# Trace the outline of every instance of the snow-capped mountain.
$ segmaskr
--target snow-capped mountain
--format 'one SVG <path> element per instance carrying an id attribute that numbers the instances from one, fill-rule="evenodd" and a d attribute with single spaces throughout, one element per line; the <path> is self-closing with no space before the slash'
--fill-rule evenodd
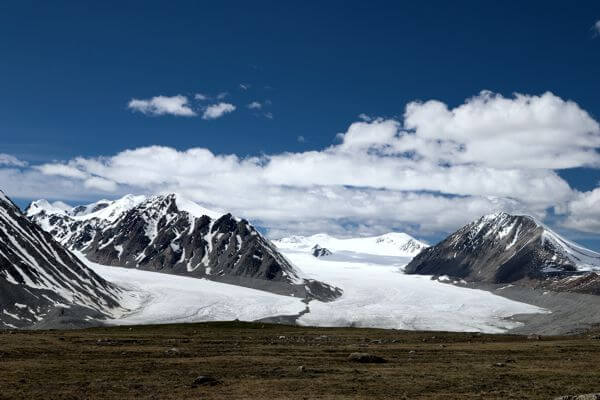
<path id="1" fill-rule="evenodd" d="M 285 257 L 246 220 L 208 210 L 176 193 L 149 197 L 129 195 L 114 201 L 102 200 L 98 202 L 65 210 L 50 204 L 44 200 L 34 202 L 27 208 L 27 215 L 69 249 L 80 251 L 91 261 L 104 265 L 120 266 L 185 275 L 260 289 L 282 294 L 325 299 L 333 299 L 341 294 L 338 289 L 316 281 L 304 279 Z"/>
<path id="2" fill-rule="evenodd" d="M 28 220 L 11 200 L 0 190 L 0 326 L 16 328 L 30 327 L 46 318 L 61 306 L 69 309 L 78 308 L 78 318 L 99 317 L 110 314 L 119 308 L 121 290 L 107 282 L 85 266 L 76 256 L 62 246 L 36 224 Z"/>
<path id="3" fill-rule="evenodd" d="M 502 212 L 484 216 L 460 229 L 438 244 L 425 250 L 415 257 L 404 270 L 408 273 L 447 275 L 477 282 L 504 283 L 526 280 L 534 281 L 547 280 L 557 281 L 566 277 L 578 276 L 587 273 L 595 275 L 592 271 L 600 271 L 600 254 L 592 251 L 565 239 L 532 217 L 524 215 L 512 215 Z"/>
<path id="4" fill-rule="evenodd" d="M 343 239 L 339 239 L 323 233 L 310 236 L 293 236 L 280 239 L 273 241 L 277 247 L 284 249 L 312 249 L 316 246 L 325 248 L 333 252 L 342 251 L 347 251 L 359 253 L 386 256 L 413 257 L 429 245 L 420 241 L 404 233 L 391 232 L 380 236 Z"/>

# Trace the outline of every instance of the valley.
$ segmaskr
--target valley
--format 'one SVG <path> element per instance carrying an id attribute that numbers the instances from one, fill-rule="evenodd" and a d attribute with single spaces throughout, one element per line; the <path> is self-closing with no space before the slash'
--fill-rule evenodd
<path id="1" fill-rule="evenodd" d="M 310 236 L 291 236 L 270 241 L 245 220 L 209 210 L 175 193 L 148 197 L 128 195 L 116 200 L 101 200 L 95 203 L 74 207 L 59 202 L 35 201 L 27 209 L 26 219 L 7 197 L 2 204 L 11 214 L 14 233 L 25 227 L 53 237 L 45 239 L 66 247 L 66 256 L 90 274 L 96 273 L 98 284 L 117 292 L 111 308 L 96 309 L 78 298 L 47 305 L 43 311 L 33 303 L 13 301 L 0 318 L 8 328 L 79 328 L 100 325 L 124 325 L 190 323 L 233 320 L 273 322 L 322 327 L 345 327 L 492 333 L 574 334 L 587 331 L 600 322 L 600 297 L 595 294 L 599 255 L 569 242 L 531 218 L 503 213 L 487 215 L 465 226 L 433 247 L 404 233 L 392 232 L 377 237 L 337 238 L 323 233 Z M 4 272 L 6 283 L 27 291 L 32 286 L 8 263 Z M 18 255 L 28 261 L 36 257 L 19 250 Z M 20 318 L 18 313 L 32 313 L 33 317 Z M 44 290 L 55 290 L 51 279 Z M 30 261 L 33 275 L 38 265 Z M 6 236 L 7 245 L 15 239 Z"/>
<path id="2" fill-rule="evenodd" d="M 185 1 L 97 2 L 85 1 L 5 1 L 0 3 L 0 89 L 0 400 L 174 400 L 501 399 L 600 400 L 600 95 L 600 1 L 456 2 L 389 1 L 251 2 Z"/>

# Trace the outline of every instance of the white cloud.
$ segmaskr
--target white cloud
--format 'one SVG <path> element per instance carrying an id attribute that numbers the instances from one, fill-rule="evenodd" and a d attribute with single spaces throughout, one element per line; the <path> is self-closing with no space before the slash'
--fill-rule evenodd
<path id="1" fill-rule="evenodd" d="M 227 92 L 222 92 L 220 93 L 215 97 L 219 100 L 226 99 L 224 98 L 228 97 L 229 93 Z"/>
<path id="2" fill-rule="evenodd" d="M 90 175 L 75 166 L 68 164 L 41 164 L 43 165 L 33 167 L 46 175 L 60 176 L 68 178 L 82 179 L 86 178 Z"/>
<path id="3" fill-rule="evenodd" d="M 192 110 L 188 104 L 188 100 L 187 96 L 178 95 L 170 97 L 164 96 L 157 96 L 150 99 L 132 99 L 128 104 L 128 108 L 134 111 L 140 112 L 144 114 L 157 115 L 164 115 L 166 114 L 178 116 L 196 116 L 197 114 Z"/>
<path id="4" fill-rule="evenodd" d="M 240 83 L 239 85 L 240 89 L 245 91 L 249 89 L 251 85 L 249 84 Z"/>
<path id="5" fill-rule="evenodd" d="M 378 233 L 400 229 L 419 234 L 447 232 L 482 214 L 497 210 L 531 213 L 541 218 L 553 207 L 570 221 L 570 226 L 583 230 L 597 229 L 592 225 L 580 222 L 590 218 L 586 210 L 597 210 L 597 194 L 576 192 L 556 173 L 556 169 L 566 167 L 599 166 L 600 130 L 597 123 L 575 103 L 563 100 L 549 93 L 539 96 L 518 95 L 508 98 L 484 92 L 453 109 L 440 102 L 410 103 L 406 108 L 404 121 L 377 119 L 353 123 L 346 132 L 339 135 L 340 143 L 321 150 L 243 158 L 233 155 L 216 155 L 204 148 L 194 148 L 182 151 L 167 147 L 153 146 L 124 151 L 114 155 L 94 158 L 76 158 L 65 162 L 36 166 L 34 170 L 62 183 L 56 185 L 57 194 L 53 198 L 66 197 L 70 200 L 92 189 L 98 191 L 152 193 L 166 191 L 178 191 L 210 207 L 225 209 L 259 223 L 275 233 L 293 230 L 296 234 L 326 231 L 333 233 Z M 0 187 L 12 189 L 10 185 L 20 179 L 28 180 L 32 186 L 45 183 L 39 176 L 13 173 L 0 175 Z M 222 116 L 224 107 L 218 107 L 212 115 Z M 29 186 L 18 190 L 33 191 Z"/>
<path id="6" fill-rule="evenodd" d="M 118 186 L 116 183 L 110 180 L 99 177 L 90 177 L 84 181 L 84 187 L 90 189 L 97 189 L 101 191 L 109 192 L 113 192 L 117 190 Z"/>
<path id="7" fill-rule="evenodd" d="M 221 102 L 221 103 L 211 105 L 205 108 L 202 118 L 206 120 L 216 119 L 221 117 L 228 113 L 230 113 L 236 110 L 236 108 L 233 104 Z"/>
<path id="8" fill-rule="evenodd" d="M 268 119 L 273 119 L 274 117 L 274 116 L 271 112 L 268 112 L 264 113 L 264 116 Z"/>
<path id="9" fill-rule="evenodd" d="M 262 104 L 261 103 L 257 101 L 254 101 L 247 105 L 247 108 L 252 109 L 260 109 L 262 108 Z"/>
<path id="10" fill-rule="evenodd" d="M 568 216 L 564 224 L 566 227 L 585 232 L 596 233 L 600 232 L 600 186 L 592 191 L 581 193 L 572 201 L 569 203 L 565 212 Z"/>
<path id="11" fill-rule="evenodd" d="M 5 166 L 24 167 L 28 165 L 28 163 L 27 162 L 20 160 L 16 157 L 12 155 L 3 153 L 0 153 L 0 166 Z"/>
<path id="12" fill-rule="evenodd" d="M 90 188 L 85 188 L 81 180 L 54 175 L 47 175 L 36 169 L 29 168 L 24 170 L 13 168 L 0 168 L 0 188 L 4 190 L 10 196 L 14 198 L 37 199 L 41 198 L 54 199 L 68 199 L 80 203 L 98 200 L 99 197 L 105 197 L 105 192 Z M 120 187 L 121 192 L 114 192 L 117 194 L 126 194 L 129 188 L 124 188 Z"/>
<path id="13" fill-rule="evenodd" d="M 404 117 L 404 126 L 414 134 L 404 134 L 394 142 L 390 151 L 398 152 L 416 150 L 423 156 L 433 161 L 457 164 L 478 164 L 501 169 L 514 168 L 539 168 L 560 169 L 581 166 L 600 166 L 600 154 L 596 150 L 600 145 L 600 125 L 591 116 L 572 101 L 565 101 L 549 92 L 539 96 L 516 94 L 514 98 L 508 98 L 485 91 L 470 99 L 461 106 L 451 109 L 439 101 L 415 102 L 408 104 Z"/>
<path id="14" fill-rule="evenodd" d="M 196 93 L 194 96 L 195 99 L 200 101 L 204 101 L 208 99 L 208 96 L 205 95 L 201 93 Z"/>
<path id="15" fill-rule="evenodd" d="M 297 141 L 300 143 L 304 143 L 306 140 L 304 136 L 301 135 L 297 137 Z"/>
<path id="16" fill-rule="evenodd" d="M 592 31 L 593 29 L 595 36 L 600 35 L 600 20 L 598 20 L 594 25 L 592 28 Z"/>

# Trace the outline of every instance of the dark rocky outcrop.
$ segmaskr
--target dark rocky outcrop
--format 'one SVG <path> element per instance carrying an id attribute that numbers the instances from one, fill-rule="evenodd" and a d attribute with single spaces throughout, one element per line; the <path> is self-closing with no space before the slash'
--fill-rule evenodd
<path id="1" fill-rule="evenodd" d="M 407 274 L 446 275 L 472 282 L 499 283 L 507 283 L 518 282 L 532 286 L 546 286 L 555 290 L 571 290 L 589 293 L 598 293 L 598 281 L 597 276 L 586 274 L 586 270 L 600 268 L 600 254 L 590 251 L 564 239 L 531 217 L 504 213 L 498 213 L 483 217 L 465 226 L 449 236 L 438 244 L 422 251 L 404 268 Z"/>
<path id="2" fill-rule="evenodd" d="M 32 327 L 41 324 L 52 325 L 52 315 L 63 316 L 59 310 L 76 309 L 81 320 L 88 318 L 101 318 L 111 311 L 119 307 L 120 289 L 107 282 L 88 268 L 73 254 L 61 245 L 48 233 L 26 218 L 14 203 L 0 191 L 0 326 L 17 328 Z"/>
<path id="3" fill-rule="evenodd" d="M 324 248 L 320 246 L 317 244 L 312 249 L 312 255 L 317 258 L 331 255 L 332 253 L 331 251 L 326 248 Z"/>
<path id="4" fill-rule="evenodd" d="M 386 360 L 382 357 L 373 354 L 356 352 L 357 353 L 351 353 L 348 358 L 349 362 L 366 363 L 386 363 Z"/>
<path id="5" fill-rule="evenodd" d="M 600 295 L 600 274 L 593 272 L 587 272 L 589 273 L 575 274 L 571 276 L 561 278 L 557 277 L 551 277 L 539 283 L 538 287 L 542 289 L 560 292 L 569 292 Z"/>

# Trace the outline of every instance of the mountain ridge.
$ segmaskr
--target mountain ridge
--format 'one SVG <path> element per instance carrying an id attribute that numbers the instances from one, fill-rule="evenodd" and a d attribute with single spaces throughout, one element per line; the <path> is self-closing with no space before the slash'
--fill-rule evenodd
<path id="1" fill-rule="evenodd" d="M 332 252 L 341 251 L 348 251 L 385 256 L 413 257 L 429 245 L 403 232 L 390 232 L 385 234 L 376 236 L 351 238 L 337 238 L 324 233 L 321 233 L 309 236 L 302 236 L 296 235 L 274 240 L 272 241 L 279 247 L 288 249 L 293 248 L 311 248 L 318 246 L 327 249 Z"/>
<path id="2" fill-rule="evenodd" d="M 67 314 L 78 314 L 77 318 L 82 320 L 101 319 L 120 309 L 120 298 L 122 290 L 106 281 L 88 268 L 73 254 L 65 249 L 46 232 L 23 215 L 19 208 L 0 190 L 0 302 L 2 309 L 0 316 L 0 323 L 7 327 L 18 328 L 40 326 L 38 325 L 52 326 L 65 315 L 65 310 L 70 310 Z"/>
<path id="3" fill-rule="evenodd" d="M 425 250 L 414 258 L 405 268 L 406 273 L 437 275 L 447 275 L 473 282 L 500 283 L 522 282 L 531 285 L 551 286 L 556 288 L 567 287 L 562 280 L 590 273 L 592 280 L 597 280 L 596 273 L 600 271 L 600 254 L 563 238 L 535 218 L 527 215 L 513 215 L 503 212 L 486 215 L 464 226 L 437 244 Z M 571 284 L 571 291 L 578 291 Z M 591 283 L 586 279 L 586 286 Z"/>
<path id="4" fill-rule="evenodd" d="M 27 211 L 30 219 L 36 222 L 67 247 L 81 252 L 91 261 L 104 265 L 118 266 L 197 277 L 270 291 L 275 293 L 330 300 L 342 294 L 338 289 L 326 284 L 301 277 L 299 271 L 265 238 L 245 219 L 237 218 L 228 213 L 220 215 L 176 194 L 172 193 L 146 197 L 126 196 L 102 206 L 99 210 L 72 215 L 73 210 L 88 210 L 98 206 L 98 204 L 76 207 L 71 211 L 43 210 L 44 201 L 32 202 Z"/>

